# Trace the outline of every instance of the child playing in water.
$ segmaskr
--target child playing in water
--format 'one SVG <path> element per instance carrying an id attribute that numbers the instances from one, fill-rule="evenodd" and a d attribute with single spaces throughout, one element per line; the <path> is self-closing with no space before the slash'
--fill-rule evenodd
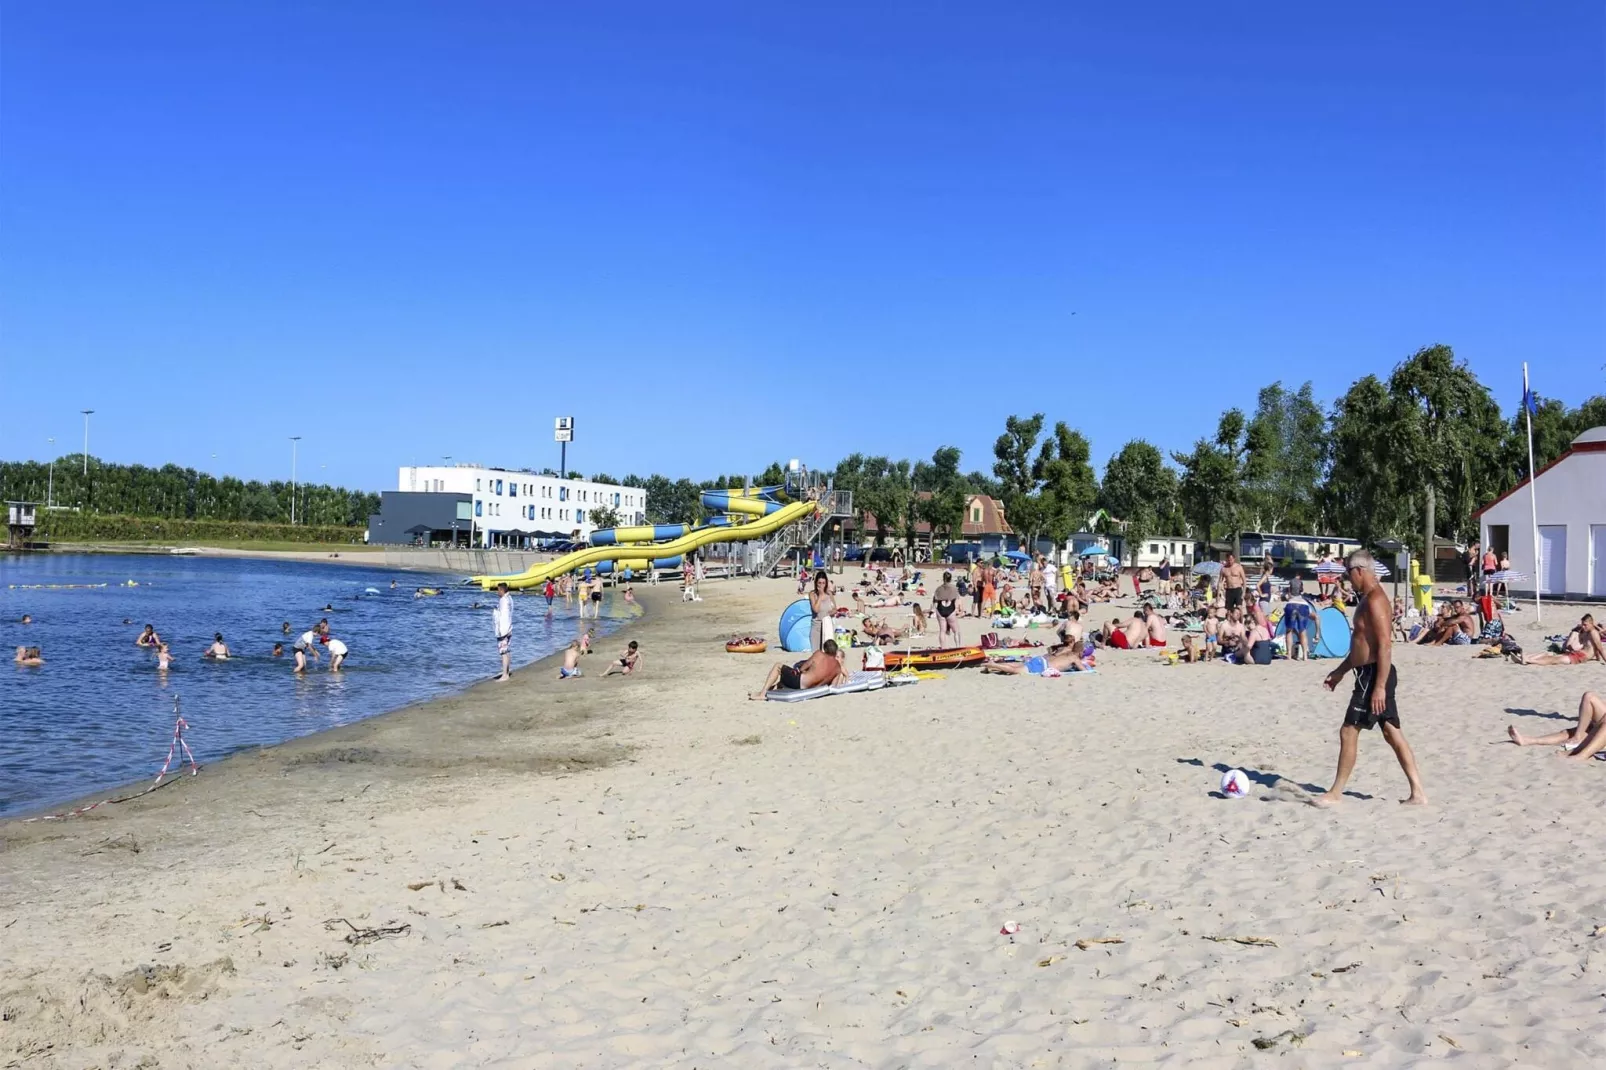
<path id="1" fill-rule="evenodd" d="M 583 675 L 578 663 L 581 652 L 581 641 L 572 641 L 565 651 L 563 663 L 560 667 L 558 679 L 562 680 Z"/>
<path id="2" fill-rule="evenodd" d="M 44 661 L 41 655 L 41 648 L 36 646 L 32 647 L 17 646 L 14 660 L 17 664 L 34 667 L 42 665 Z"/>
<path id="3" fill-rule="evenodd" d="M 171 666 L 171 657 L 169 647 L 167 643 L 163 642 L 158 645 L 158 667 L 159 671 L 165 671 Z"/>
<path id="4" fill-rule="evenodd" d="M 628 675 L 632 673 L 639 663 L 639 649 L 636 641 L 630 641 L 622 657 L 614 664 L 609 666 L 604 676 L 616 674 Z"/>

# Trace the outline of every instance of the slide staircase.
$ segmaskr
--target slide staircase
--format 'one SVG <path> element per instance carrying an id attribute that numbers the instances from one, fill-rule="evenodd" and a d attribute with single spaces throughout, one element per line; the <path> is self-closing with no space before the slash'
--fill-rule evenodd
<path id="1" fill-rule="evenodd" d="M 829 522 L 852 517 L 852 495 L 850 491 L 828 490 L 821 493 L 818 512 L 804 517 L 782 528 L 771 537 L 761 544 L 753 570 L 754 575 L 764 576 L 771 575 L 781 564 L 786 554 L 794 548 L 811 546 Z"/>

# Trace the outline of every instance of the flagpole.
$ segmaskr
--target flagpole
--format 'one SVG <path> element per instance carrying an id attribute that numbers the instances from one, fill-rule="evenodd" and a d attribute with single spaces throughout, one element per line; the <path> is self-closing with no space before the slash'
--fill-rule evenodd
<path id="1" fill-rule="evenodd" d="M 1523 362 L 1523 406 L 1527 431 L 1527 441 L 1530 469 L 1529 483 L 1532 526 L 1531 535 L 1534 549 L 1535 623 L 1542 623 L 1542 605 L 1540 589 L 1543 573 L 1537 518 L 1536 473 L 1534 458 L 1532 428 L 1532 409 L 1527 362 Z"/>

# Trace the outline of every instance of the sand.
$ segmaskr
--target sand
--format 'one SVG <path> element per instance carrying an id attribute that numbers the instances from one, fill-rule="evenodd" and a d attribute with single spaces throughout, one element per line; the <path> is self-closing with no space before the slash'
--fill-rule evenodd
<path id="1" fill-rule="evenodd" d="M 1331 778 L 1344 699 L 1321 690 L 1324 664 L 1165 666 L 1140 653 L 1103 655 L 1097 674 L 1050 680 L 955 673 L 911 687 L 792 705 L 745 700 L 772 658 L 724 654 L 723 637 L 773 631 L 788 581 L 708 582 L 701 605 L 648 591 L 648 614 L 588 662 L 635 637 L 646 652 L 640 677 L 557 683 L 546 665 L 456 697 L 222 763 L 147 798 L 66 821 L 0 825 L 0 1067 L 773 1067 L 1260 1066 L 1409 1066 L 1452 1054 L 1468 1067 L 1586 1066 L 1606 1060 L 1606 934 L 1606 869 L 1601 862 L 1606 763 L 1568 764 L 1503 742 L 1507 724 L 1554 731 L 1587 687 L 1606 691 L 1602 666 L 1542 669 L 1471 660 L 1466 648 L 1400 650 L 1400 703 L 1433 805 L 1403 808 L 1404 780 L 1381 738 L 1366 735 L 1348 801 L 1331 812 L 1303 804 Z M 1247 769 L 1258 786 L 1249 800 L 1221 799 L 1215 789 L 1226 767 Z"/>

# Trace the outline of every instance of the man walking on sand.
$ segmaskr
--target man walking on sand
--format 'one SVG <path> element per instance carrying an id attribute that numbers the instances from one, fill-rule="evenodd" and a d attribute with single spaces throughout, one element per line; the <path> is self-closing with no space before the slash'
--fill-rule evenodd
<path id="1" fill-rule="evenodd" d="M 493 625 L 496 636 L 501 664 L 501 674 L 493 679 L 504 682 L 510 678 L 510 652 L 512 625 L 512 603 L 507 583 L 499 583 L 496 589 L 499 595 L 498 601 L 493 609 Z"/>
<path id="2" fill-rule="evenodd" d="M 1317 806 L 1331 806 L 1340 802 L 1355 763 L 1360 730 L 1381 726 L 1384 739 L 1392 748 L 1407 778 L 1411 793 L 1402 803 L 1421 806 L 1427 802 L 1411 747 L 1402 732 L 1396 701 L 1397 674 L 1392 664 L 1392 616 L 1388 600 L 1378 583 L 1371 554 L 1359 549 L 1346 558 L 1347 575 L 1357 595 L 1350 652 L 1340 666 L 1325 678 L 1324 685 L 1330 691 L 1353 669 L 1355 673 L 1354 688 L 1340 732 L 1340 754 L 1334 783 L 1329 791 L 1313 800 Z"/>

